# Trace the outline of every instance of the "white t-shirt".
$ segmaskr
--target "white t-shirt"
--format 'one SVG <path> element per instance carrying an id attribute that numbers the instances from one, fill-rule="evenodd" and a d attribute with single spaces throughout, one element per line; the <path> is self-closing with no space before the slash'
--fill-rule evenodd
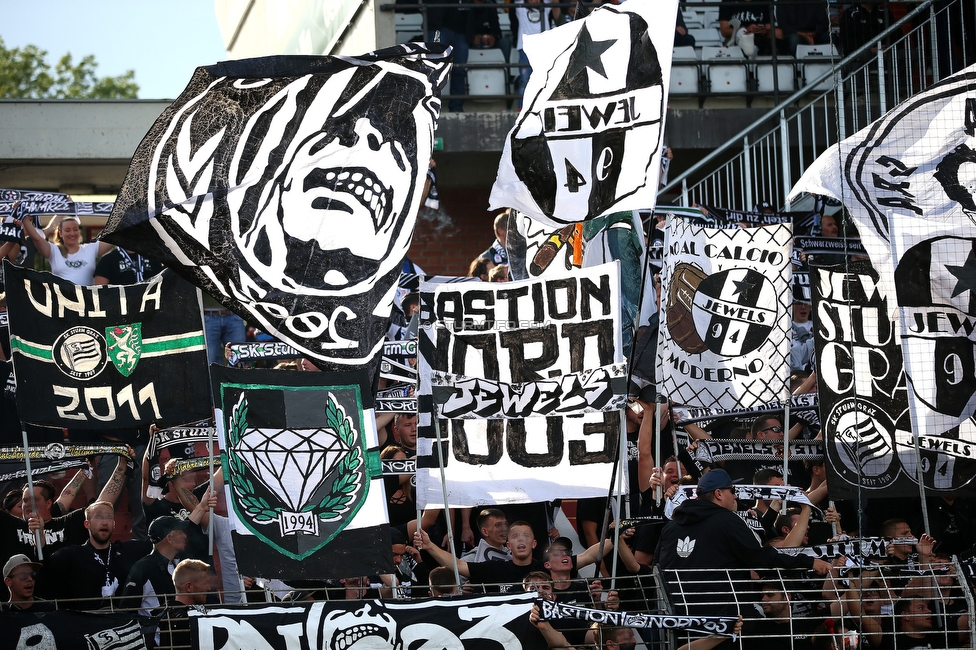
<path id="1" fill-rule="evenodd" d="M 515 7 L 518 23 L 517 50 L 523 50 L 523 36 L 528 35 L 540 34 L 546 27 L 545 22 L 547 19 L 548 9 L 543 2 L 535 7 Z"/>
<path id="2" fill-rule="evenodd" d="M 93 280 L 98 250 L 98 243 L 81 244 L 78 252 L 68 255 L 66 259 L 62 254 L 60 249 L 55 245 L 51 244 L 49 261 L 54 275 L 82 286 L 89 286 L 93 284 Z"/>

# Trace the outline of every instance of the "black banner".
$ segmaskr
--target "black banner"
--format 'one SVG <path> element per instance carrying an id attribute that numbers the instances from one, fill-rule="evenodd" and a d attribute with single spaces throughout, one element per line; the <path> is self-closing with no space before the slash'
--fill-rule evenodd
<path id="1" fill-rule="evenodd" d="M 23 650 L 30 648 L 49 650 L 64 649 L 111 650 L 146 650 L 148 637 L 151 641 L 156 629 L 156 622 L 141 617 L 119 614 L 97 614 L 60 610 L 40 613 L 16 612 L 0 613 L 0 648 Z"/>
<path id="2" fill-rule="evenodd" d="M 134 155 L 102 238 L 167 264 L 261 330 L 298 350 L 324 369 L 349 370 L 377 361 L 393 304 L 393 297 L 422 197 L 440 103 L 436 96 L 451 67 L 445 45 L 409 43 L 354 57 L 273 56 L 227 61 L 197 69 L 178 99 L 158 118 Z"/>
<path id="3" fill-rule="evenodd" d="M 818 392 L 823 416 L 827 477 L 831 499 L 857 498 L 861 495 L 884 497 L 918 497 L 915 441 L 909 414 L 907 386 L 897 324 L 889 316 L 889 302 L 875 270 L 868 261 L 856 261 L 844 267 L 810 268 L 815 309 L 813 314 L 818 376 Z M 973 493 L 973 480 L 976 476 L 976 445 L 972 442 L 974 425 L 971 419 L 945 435 L 919 435 L 921 469 L 927 493 L 959 496 Z"/>
<path id="4" fill-rule="evenodd" d="M 148 282 L 122 286 L 82 287 L 52 275 L 4 263 L 12 358 L 17 379 L 17 405 L 21 420 L 35 424 L 88 429 L 135 428 L 153 423 L 164 426 L 210 417 L 206 347 L 197 290 L 170 271 L 165 271 Z"/>
<path id="5" fill-rule="evenodd" d="M 859 239 L 855 238 L 813 237 L 794 237 L 794 247 L 801 250 L 808 255 L 813 254 L 828 254 L 867 255 Z"/>
<path id="6" fill-rule="evenodd" d="M 501 595 L 405 601 L 379 600 L 303 604 L 213 608 L 204 614 L 191 609 L 190 622 L 195 647 L 248 650 L 259 648 L 270 650 L 346 650 L 350 648 L 368 648 L 372 650 L 391 650 L 432 648 L 475 650 L 545 650 L 547 646 L 542 636 L 527 619 L 536 594 Z"/>

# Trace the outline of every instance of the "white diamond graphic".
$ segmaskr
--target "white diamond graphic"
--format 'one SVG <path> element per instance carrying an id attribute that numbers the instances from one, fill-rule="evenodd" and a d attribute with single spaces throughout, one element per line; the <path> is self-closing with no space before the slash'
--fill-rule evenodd
<path id="1" fill-rule="evenodd" d="M 342 441 L 332 429 L 246 429 L 235 450 L 249 468 L 262 482 L 294 511 L 298 511 L 305 506 L 350 448 Z"/>

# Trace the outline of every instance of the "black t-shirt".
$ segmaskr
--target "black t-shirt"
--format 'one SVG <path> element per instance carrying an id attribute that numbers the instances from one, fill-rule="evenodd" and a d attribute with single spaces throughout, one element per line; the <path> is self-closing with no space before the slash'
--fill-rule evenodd
<path id="1" fill-rule="evenodd" d="M 470 580 L 473 584 L 484 584 L 486 593 L 507 593 L 512 592 L 517 593 L 522 591 L 522 581 L 527 574 L 534 571 L 545 571 L 544 565 L 540 562 L 533 559 L 529 565 L 516 565 L 510 560 L 502 562 L 498 561 L 475 562 L 467 563 Z"/>
<path id="2" fill-rule="evenodd" d="M 109 285 L 117 285 L 132 284 L 142 281 L 146 281 L 163 269 L 160 263 L 134 253 L 129 253 L 121 248 L 116 248 L 105 255 L 98 261 L 93 275 L 108 278 Z"/>
<path id="3" fill-rule="evenodd" d="M 209 562 L 209 536 L 203 532 L 200 526 L 188 520 L 190 513 L 181 503 L 176 503 L 163 499 L 157 499 L 151 504 L 143 504 L 146 520 L 150 523 L 160 516 L 173 516 L 186 523 L 187 544 L 185 550 L 176 556 L 177 561 L 184 559 L 191 558 Z"/>
<path id="4" fill-rule="evenodd" d="M 818 619 L 798 618 L 794 616 L 791 620 L 783 622 L 774 620 L 758 619 L 749 623 L 742 639 L 742 650 L 779 650 L 783 648 L 812 648 L 811 638 L 815 629 L 822 621 Z M 754 636 L 760 638 L 750 638 Z"/>
<path id="5" fill-rule="evenodd" d="M 751 1 L 743 2 L 739 0 L 732 2 L 728 0 L 723 0 L 719 8 L 719 21 L 730 21 L 734 18 L 738 18 L 741 27 L 746 27 L 757 24 L 762 25 L 768 22 L 765 15 L 765 6 L 760 2 L 753 2 Z"/>
<path id="6" fill-rule="evenodd" d="M 114 584 L 119 595 L 133 564 L 153 551 L 150 541 L 112 541 L 107 549 L 94 549 L 89 541 L 84 544 L 65 547 L 56 552 L 46 561 L 42 573 L 46 591 L 44 595 L 50 598 L 61 599 L 102 599 L 102 588 L 107 584 Z M 95 609 L 108 605 L 108 601 L 104 599 L 97 602 L 93 600 L 77 603 L 66 603 L 67 607 L 77 607 L 81 609 Z"/>
<path id="7" fill-rule="evenodd" d="M 151 554 L 138 560 L 131 569 L 120 594 L 123 598 L 122 607 L 131 609 L 142 608 L 143 601 L 147 601 L 147 606 L 152 608 L 154 599 L 158 606 L 166 606 L 176 594 L 170 570 L 170 566 L 174 563 L 153 549 Z"/>

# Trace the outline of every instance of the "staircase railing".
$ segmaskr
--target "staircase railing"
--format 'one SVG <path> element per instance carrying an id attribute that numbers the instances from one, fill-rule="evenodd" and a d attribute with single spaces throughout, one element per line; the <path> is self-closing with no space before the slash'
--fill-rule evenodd
<path id="1" fill-rule="evenodd" d="M 965 11 L 975 11 L 971 0 L 956 0 L 938 11 L 932 9 L 933 0 L 925 0 L 878 36 L 844 58 L 832 60 L 833 68 L 805 82 L 804 87 L 789 96 L 697 163 L 669 182 L 658 194 L 662 197 L 672 197 L 679 191 L 681 205 L 711 205 L 750 211 L 759 200 L 786 207 L 786 196 L 803 171 L 828 147 L 873 122 L 895 105 L 974 62 L 972 43 L 976 37 L 963 18 Z M 902 35 L 902 28 L 920 17 L 925 18 Z M 826 82 L 830 85 L 821 92 L 819 87 Z"/>

